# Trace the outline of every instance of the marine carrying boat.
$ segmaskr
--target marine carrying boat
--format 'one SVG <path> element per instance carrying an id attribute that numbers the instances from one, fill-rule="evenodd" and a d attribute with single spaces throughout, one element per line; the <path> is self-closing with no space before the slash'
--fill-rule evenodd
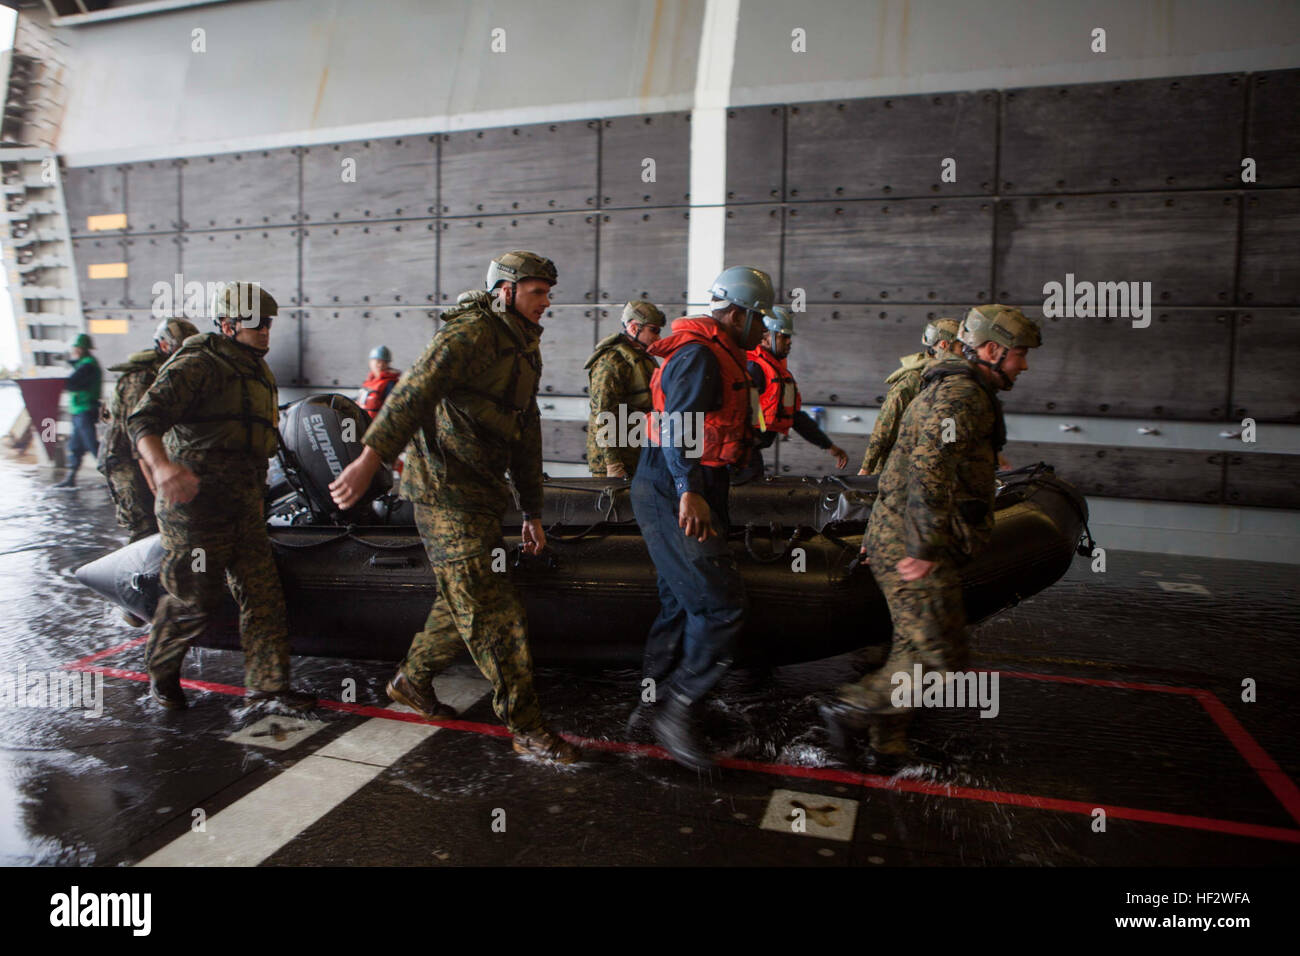
<path id="1" fill-rule="evenodd" d="M 331 477 L 360 453 L 366 414 L 344 397 L 326 394 L 294 403 L 283 417 L 284 447 L 268 481 L 269 531 L 285 591 L 292 648 L 295 654 L 400 661 L 437 595 L 434 579 L 407 503 L 389 492 L 391 477 L 381 472 L 365 501 L 339 516 L 325 490 Z M 889 610 L 858 550 L 876 494 L 876 477 L 821 478 L 773 477 L 732 488 L 729 539 L 751 602 L 737 660 L 775 665 L 819 659 L 890 640 Z M 626 480 L 567 477 L 544 485 L 548 547 L 537 557 L 522 554 L 519 511 L 508 512 L 503 522 L 504 549 L 495 557 L 519 590 L 528 615 L 530 641 L 536 660 L 640 661 L 646 633 L 659 610 L 656 574 L 634 518 Z M 1087 507 L 1083 497 L 1042 463 L 1000 474 L 993 537 L 987 552 L 961 570 L 968 617 L 973 624 L 1053 584 L 1067 571 L 1074 555 L 1091 553 L 1091 540 L 1078 544 L 1086 533 Z M 77 569 L 77 580 L 141 618 L 151 619 L 160 593 L 161 539 L 153 535 Z M 231 599 L 199 643 L 210 647 L 239 648 L 236 607 Z"/>

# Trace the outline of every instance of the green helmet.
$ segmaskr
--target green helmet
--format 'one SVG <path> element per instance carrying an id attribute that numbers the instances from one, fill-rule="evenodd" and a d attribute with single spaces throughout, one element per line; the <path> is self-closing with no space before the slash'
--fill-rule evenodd
<path id="1" fill-rule="evenodd" d="M 715 280 L 709 291 L 713 298 L 723 300 L 747 310 L 757 312 L 766 317 L 771 316 L 774 299 L 774 292 L 770 276 L 766 273 L 750 267 L 736 266 L 725 269 Z"/>
<path id="2" fill-rule="evenodd" d="M 383 345 L 379 345 L 370 351 L 368 359 L 378 360 L 386 362 L 391 362 L 392 358 L 391 353 L 387 346 Z"/>
<path id="3" fill-rule="evenodd" d="M 181 346 L 184 340 L 191 336 L 199 334 L 198 329 L 190 322 L 181 318 L 165 318 L 157 326 L 154 336 L 154 342 L 156 346 L 164 342 L 168 343 L 173 351 Z"/>
<path id="4" fill-rule="evenodd" d="M 771 315 L 765 315 L 763 321 L 767 330 L 778 334 L 794 335 L 794 318 L 793 313 L 788 307 L 781 305 L 773 305 L 771 311 Z"/>
<path id="5" fill-rule="evenodd" d="M 1041 330 L 1037 323 L 1027 317 L 1018 308 L 997 304 L 974 307 L 970 310 L 962 323 L 958 338 L 965 345 L 975 350 L 985 342 L 992 341 L 1009 349 L 1019 347 L 1039 347 L 1042 343 Z"/>
<path id="6" fill-rule="evenodd" d="M 93 342 L 91 338 L 88 334 L 83 332 L 76 336 L 72 343 L 72 348 L 80 348 L 86 350 L 94 350 Z"/>
<path id="7" fill-rule="evenodd" d="M 659 329 L 663 328 L 667 321 L 665 314 L 654 304 L 645 300 L 630 300 L 625 306 L 622 313 L 622 324 L 625 329 L 632 322 L 638 322 L 645 326 L 651 326 Z"/>
<path id="8" fill-rule="evenodd" d="M 235 325 L 245 325 L 255 328 L 260 324 L 260 319 L 274 317 L 278 314 L 278 305 L 275 299 L 258 284 L 240 281 L 227 283 L 217 292 L 213 304 L 213 312 L 214 324 L 220 329 L 223 318 Z M 254 318 L 258 320 L 258 325 L 247 325 Z"/>
<path id="9" fill-rule="evenodd" d="M 958 320 L 948 318 L 938 318 L 926 323 L 921 343 L 929 349 L 933 349 L 941 342 L 952 342 L 957 340 L 960 327 Z"/>
<path id="10" fill-rule="evenodd" d="M 488 268 L 485 282 L 487 291 L 493 291 L 502 281 L 517 282 L 530 278 L 540 279 L 554 285 L 557 281 L 557 269 L 551 260 L 528 251 L 516 251 L 503 254 L 493 259 Z"/>

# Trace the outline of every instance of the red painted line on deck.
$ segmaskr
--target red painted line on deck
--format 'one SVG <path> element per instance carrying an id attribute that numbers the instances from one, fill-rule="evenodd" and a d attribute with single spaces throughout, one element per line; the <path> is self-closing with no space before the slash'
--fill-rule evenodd
<path id="1" fill-rule="evenodd" d="M 1194 695 L 1204 692 L 1199 689 L 1180 686 L 1139 683 L 1097 678 L 1093 678 L 1025 672 L 1004 671 L 998 670 L 998 674 L 1003 677 L 1026 679 L 1047 682 L 1054 682 L 1096 687 L 1142 691 Z"/>
<path id="2" fill-rule="evenodd" d="M 719 766 L 783 777 L 796 777 L 851 784 L 871 788 L 1092 816 L 1097 808 L 1103 809 L 1108 817 L 1300 844 L 1300 830 L 1118 806 L 1095 804 L 1047 797 L 866 774 L 854 771 L 763 763 L 732 758 L 718 758 Z M 512 736 L 504 726 L 454 720 L 433 721 L 415 714 L 373 706 L 321 699 L 320 706 L 343 712 L 384 719 L 421 723 L 490 736 L 505 737 Z M 1265 769 L 1280 775 L 1295 792 L 1294 785 L 1214 696 L 1205 690 L 1196 694 L 1227 734 L 1239 733 L 1233 741 L 1244 754 L 1253 746 L 1262 765 L 1251 764 L 1263 777 Z M 589 740 L 566 734 L 565 738 L 586 749 L 646 756 L 669 761 L 671 757 L 661 747 L 607 740 Z M 147 674 L 113 668 L 86 666 L 78 662 L 65 669 L 98 672 L 108 676 L 148 682 Z M 245 688 L 200 681 L 181 680 L 183 687 L 243 697 Z M 1215 704 L 1229 723 L 1216 714 Z M 1275 794 L 1279 792 L 1264 778 Z M 1049 677 L 1054 675 L 1015 675 Z M 1292 810 L 1286 799 L 1279 797 Z"/>
<path id="3" fill-rule="evenodd" d="M 68 665 L 63 669 L 77 669 L 83 665 L 87 665 L 105 657 L 113 655 L 145 643 L 148 639 L 147 634 L 111 648 L 84 657 Z"/>
<path id="4" fill-rule="evenodd" d="M 1197 699 L 1247 762 L 1254 770 L 1296 821 L 1300 823 L 1300 791 L 1289 777 L 1218 698 L 1210 691 L 1201 691 L 1196 695 Z"/>

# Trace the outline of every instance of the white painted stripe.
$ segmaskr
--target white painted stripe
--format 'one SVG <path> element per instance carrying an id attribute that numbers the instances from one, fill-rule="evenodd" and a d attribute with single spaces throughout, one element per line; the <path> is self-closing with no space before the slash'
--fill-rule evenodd
<path id="1" fill-rule="evenodd" d="M 695 98 L 691 118 L 690 173 L 690 215 L 688 241 L 688 304 L 693 307 L 706 306 L 709 300 L 707 290 L 725 266 L 725 235 L 727 107 L 730 99 L 740 0 L 708 0 L 704 14 L 697 64 Z"/>
<path id="2" fill-rule="evenodd" d="M 378 776 L 383 770 L 442 728 L 431 725 L 373 718 L 346 733 L 208 819 L 204 832 L 189 831 L 137 864 L 141 866 L 256 866 Z M 469 678 L 441 677 L 434 679 L 439 698 L 462 712 L 485 694 L 490 686 L 486 681 Z"/>

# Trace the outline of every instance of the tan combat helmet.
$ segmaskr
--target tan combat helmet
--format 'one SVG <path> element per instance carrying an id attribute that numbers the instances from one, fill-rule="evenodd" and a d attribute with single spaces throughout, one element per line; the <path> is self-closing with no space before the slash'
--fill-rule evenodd
<path id="1" fill-rule="evenodd" d="M 214 298 L 213 307 L 214 324 L 220 329 L 223 318 L 238 327 L 258 328 L 263 320 L 278 315 L 278 305 L 275 299 L 257 283 L 241 282 L 225 283 Z"/>
<path id="2" fill-rule="evenodd" d="M 172 351 L 178 349 L 186 338 L 199 334 L 198 329 L 190 322 L 181 318 L 164 318 L 158 325 L 155 331 L 154 338 L 155 347 L 165 342 L 170 346 Z"/>
<path id="3" fill-rule="evenodd" d="M 1004 390 L 1011 388 L 1010 382 L 1002 371 L 1002 364 L 1010 350 L 1017 347 L 1032 348 L 1042 346 L 1041 329 L 1037 323 L 1027 317 L 1017 308 L 999 304 L 972 307 L 962 323 L 958 338 L 965 345 L 966 359 L 985 366 L 994 372 L 1002 383 L 999 387 Z M 974 354 L 979 346 L 990 341 L 1006 347 L 996 363 L 986 362 Z"/>
<path id="4" fill-rule="evenodd" d="M 645 300 L 630 300 L 624 307 L 621 320 L 625 330 L 631 322 L 637 322 L 644 326 L 651 326 L 659 329 L 663 328 L 667 321 L 665 314 L 654 304 Z"/>
<path id="5" fill-rule="evenodd" d="M 934 355 L 936 347 L 942 342 L 957 342 L 960 324 L 956 319 L 942 317 L 929 321 L 923 330 L 922 343 L 930 353 Z"/>
<path id="6" fill-rule="evenodd" d="M 485 283 L 486 290 L 490 292 L 500 283 L 506 281 L 515 283 L 530 278 L 540 279 L 552 285 L 556 284 L 558 276 L 554 263 L 545 257 L 526 251 L 515 251 L 503 254 L 493 259 L 488 268 Z"/>

